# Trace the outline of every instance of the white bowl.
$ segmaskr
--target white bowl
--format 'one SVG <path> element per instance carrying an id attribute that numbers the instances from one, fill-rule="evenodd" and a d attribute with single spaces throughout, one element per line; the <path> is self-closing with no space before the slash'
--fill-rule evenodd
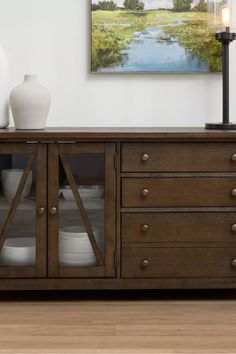
<path id="1" fill-rule="evenodd" d="M 23 174 L 24 170 L 20 169 L 6 169 L 1 171 L 1 178 L 2 190 L 3 194 L 7 199 L 8 201 L 12 201 L 14 198 L 16 194 L 17 190 L 18 187 Z M 29 195 L 32 183 L 32 171 L 30 171 L 29 175 L 26 182 L 25 186 L 21 195 L 21 201 Z"/>
<path id="2" fill-rule="evenodd" d="M 13 238 L 7 238 L 3 246 L 1 254 L 1 259 L 4 265 L 11 266 L 26 266 L 35 265 L 36 259 L 36 253 L 35 238 L 28 237 L 17 237 Z"/>
<path id="3" fill-rule="evenodd" d="M 104 194 L 104 190 L 103 186 L 98 185 L 95 185 L 91 186 L 80 186 L 79 185 L 78 190 L 82 199 L 102 199 Z M 62 188 L 59 191 L 62 195 L 65 200 L 74 200 L 74 195 L 70 186 L 66 186 Z"/>

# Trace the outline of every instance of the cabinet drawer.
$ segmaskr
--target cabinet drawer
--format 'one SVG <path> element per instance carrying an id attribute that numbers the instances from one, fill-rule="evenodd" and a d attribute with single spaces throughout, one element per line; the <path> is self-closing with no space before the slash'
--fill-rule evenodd
<path id="1" fill-rule="evenodd" d="M 122 242 L 151 243 L 157 242 L 162 243 L 167 242 L 171 243 L 183 242 L 190 243 L 194 242 L 198 243 L 221 242 L 236 242 L 236 214 L 230 213 L 125 213 L 122 217 Z"/>
<path id="2" fill-rule="evenodd" d="M 236 277 L 236 267 L 233 265 L 236 258 L 236 248 L 124 248 L 122 252 L 122 277 L 127 278 L 144 278 L 167 277 L 181 278 L 182 277 Z"/>
<path id="3" fill-rule="evenodd" d="M 125 172 L 205 172 L 236 171 L 236 162 L 232 161 L 232 157 L 236 152 L 236 144 L 230 143 L 127 143 L 122 145 L 122 171 Z"/>
<path id="4" fill-rule="evenodd" d="M 236 178 L 124 178 L 122 182 L 122 203 L 123 207 L 166 207 L 177 206 L 182 207 L 186 206 L 193 207 L 236 206 L 236 197 L 232 195 L 232 191 L 236 188 Z"/>

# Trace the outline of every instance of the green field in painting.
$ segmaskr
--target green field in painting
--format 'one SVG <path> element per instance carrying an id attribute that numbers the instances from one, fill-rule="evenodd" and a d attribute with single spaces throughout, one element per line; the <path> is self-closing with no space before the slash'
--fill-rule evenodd
<path id="1" fill-rule="evenodd" d="M 178 12 L 159 10 L 136 11 L 136 12 L 123 10 L 109 11 L 97 10 L 99 11 L 92 11 L 92 71 L 96 71 L 100 67 L 109 67 L 120 61 L 122 56 L 122 51 L 132 39 L 134 31 L 143 31 L 146 27 L 164 25 L 163 30 L 165 34 L 156 40 L 164 40 L 168 41 L 172 37 L 177 37 L 180 45 L 193 54 L 207 61 L 211 72 L 217 72 L 221 71 L 221 46 L 214 38 L 214 34 L 207 28 L 207 13 L 191 12 L 182 13 Z M 182 22 L 178 26 L 178 18 Z M 177 24 L 172 27 L 171 24 Z"/>

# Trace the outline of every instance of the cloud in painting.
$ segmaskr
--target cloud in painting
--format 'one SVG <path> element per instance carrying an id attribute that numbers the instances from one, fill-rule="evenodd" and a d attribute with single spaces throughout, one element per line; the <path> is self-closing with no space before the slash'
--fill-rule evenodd
<path id="1" fill-rule="evenodd" d="M 167 8 L 172 8 L 173 6 L 173 0 L 141 0 L 145 5 L 145 9 L 150 9 Z M 117 6 L 122 7 L 124 2 L 124 0 L 113 0 L 116 2 Z M 102 0 L 92 0 L 92 3 L 97 3 Z M 193 4 L 198 3 L 199 0 L 194 0 L 193 3 Z"/>

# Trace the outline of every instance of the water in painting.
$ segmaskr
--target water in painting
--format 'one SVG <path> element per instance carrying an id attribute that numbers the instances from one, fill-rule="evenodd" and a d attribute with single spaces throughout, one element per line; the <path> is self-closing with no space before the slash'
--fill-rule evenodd
<path id="1" fill-rule="evenodd" d="M 99 73 L 140 73 L 144 72 L 159 73 L 189 73 L 194 72 L 198 73 L 221 72 L 221 45 L 214 39 L 214 34 L 207 24 L 207 5 L 206 0 L 97 0 L 91 0 L 92 34 L 91 63 L 91 71 Z"/>

